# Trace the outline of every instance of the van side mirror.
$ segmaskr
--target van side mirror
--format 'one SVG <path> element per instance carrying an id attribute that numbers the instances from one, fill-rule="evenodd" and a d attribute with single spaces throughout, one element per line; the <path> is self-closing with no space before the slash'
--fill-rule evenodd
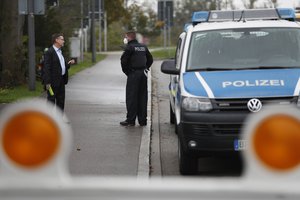
<path id="1" fill-rule="evenodd" d="M 177 70 L 175 63 L 175 59 L 173 59 L 171 60 L 162 61 L 164 62 L 161 64 L 161 72 L 165 73 L 166 74 L 171 74 L 178 75 L 180 71 L 179 70 L 178 68 Z"/>

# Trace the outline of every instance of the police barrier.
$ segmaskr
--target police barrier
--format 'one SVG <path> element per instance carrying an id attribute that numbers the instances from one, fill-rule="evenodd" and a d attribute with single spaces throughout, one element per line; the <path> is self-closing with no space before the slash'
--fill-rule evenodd
<path id="1" fill-rule="evenodd" d="M 54 109 L 43 100 L 29 100 L 10 105 L 1 113 L 0 132 L 1 149 L 0 154 L 0 200 L 15 199 L 69 199 L 76 200 L 82 199 L 86 200 L 93 199 L 227 199 L 300 199 L 299 185 L 300 169 L 300 111 L 293 107 L 267 107 L 257 113 L 250 115 L 245 128 L 241 144 L 246 145 L 244 152 L 246 163 L 245 173 L 242 177 L 230 178 L 161 178 L 142 179 L 109 177 L 71 177 L 68 171 L 68 156 L 71 150 L 72 130 L 61 119 L 62 114 Z"/>

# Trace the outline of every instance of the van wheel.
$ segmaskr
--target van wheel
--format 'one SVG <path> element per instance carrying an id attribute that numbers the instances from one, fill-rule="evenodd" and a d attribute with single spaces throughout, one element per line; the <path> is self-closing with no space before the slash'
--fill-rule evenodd
<path id="1" fill-rule="evenodd" d="M 169 106 L 170 108 L 170 123 L 173 124 L 175 123 L 175 114 L 172 110 L 171 102 Z"/>
<path id="2" fill-rule="evenodd" d="M 197 173 L 198 165 L 198 161 L 197 157 L 192 156 L 190 155 L 186 152 L 184 150 L 179 139 L 178 140 L 178 149 L 179 167 L 180 173 L 183 175 L 194 175 Z"/>

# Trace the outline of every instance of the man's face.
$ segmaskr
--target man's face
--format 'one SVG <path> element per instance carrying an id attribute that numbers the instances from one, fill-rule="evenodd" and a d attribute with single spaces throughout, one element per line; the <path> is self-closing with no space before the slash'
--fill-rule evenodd
<path id="1" fill-rule="evenodd" d="M 64 38 L 63 36 L 59 36 L 56 40 L 56 43 L 61 47 L 65 46 L 64 45 L 64 41 L 65 43 Z"/>

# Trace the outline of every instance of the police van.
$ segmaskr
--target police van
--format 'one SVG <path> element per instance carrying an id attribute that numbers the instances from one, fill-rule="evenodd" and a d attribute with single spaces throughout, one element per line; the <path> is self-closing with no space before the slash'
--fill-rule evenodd
<path id="1" fill-rule="evenodd" d="M 161 67 L 162 72 L 170 75 L 170 122 L 175 124 L 175 131 L 178 135 L 179 161 L 180 174 L 194 174 L 197 170 L 199 157 L 219 155 L 237 154 L 247 147 L 247 141 L 240 139 L 240 133 L 246 117 L 251 113 L 260 112 L 266 105 L 273 104 L 277 106 L 284 105 L 292 105 L 299 106 L 300 78 L 300 24 L 295 21 L 295 11 L 291 9 L 279 8 L 275 9 L 257 9 L 233 11 L 200 11 L 193 14 L 192 23 L 185 26 L 185 30 L 181 34 L 178 40 L 175 59 L 164 61 Z"/>

